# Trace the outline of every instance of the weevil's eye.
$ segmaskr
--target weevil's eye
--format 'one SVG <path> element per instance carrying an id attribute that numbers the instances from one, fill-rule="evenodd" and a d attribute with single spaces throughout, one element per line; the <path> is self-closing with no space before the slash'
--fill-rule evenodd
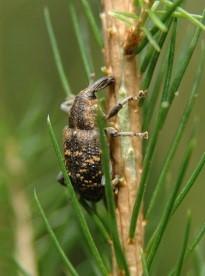
<path id="1" fill-rule="evenodd" d="M 94 91 L 88 91 L 85 93 L 86 97 L 87 97 L 92 100 L 98 99 L 97 98 Z"/>

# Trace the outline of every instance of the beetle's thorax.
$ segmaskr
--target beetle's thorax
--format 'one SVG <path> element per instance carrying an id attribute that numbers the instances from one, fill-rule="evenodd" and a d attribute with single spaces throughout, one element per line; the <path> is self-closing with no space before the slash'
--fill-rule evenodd
<path id="1" fill-rule="evenodd" d="M 70 111 L 69 122 L 69 127 L 72 128 L 76 128 L 86 130 L 90 130 L 95 128 L 96 124 L 97 101 L 97 100 L 95 96 L 92 97 L 88 94 L 82 91 L 75 99 L 72 107 Z"/>

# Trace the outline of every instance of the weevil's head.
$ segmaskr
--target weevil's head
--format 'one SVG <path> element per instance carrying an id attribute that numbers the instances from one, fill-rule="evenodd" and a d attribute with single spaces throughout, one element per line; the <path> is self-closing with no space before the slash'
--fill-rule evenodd
<path id="1" fill-rule="evenodd" d="M 90 130 L 95 128 L 96 122 L 96 117 L 98 105 L 96 97 L 92 98 L 88 97 L 83 94 L 79 94 L 76 98 L 70 111 L 69 122 L 69 127 L 74 128 L 76 128 L 86 130 Z"/>
<path id="2" fill-rule="evenodd" d="M 98 108 L 98 104 L 96 96 L 96 92 L 105 88 L 110 85 L 114 84 L 114 78 L 112 77 L 102 77 L 102 78 L 98 80 L 92 84 L 87 88 L 79 93 L 80 94 L 76 97 L 70 112 L 69 123 L 69 127 L 73 128 L 77 128 L 87 130 L 94 129 L 96 126 L 96 117 Z"/>

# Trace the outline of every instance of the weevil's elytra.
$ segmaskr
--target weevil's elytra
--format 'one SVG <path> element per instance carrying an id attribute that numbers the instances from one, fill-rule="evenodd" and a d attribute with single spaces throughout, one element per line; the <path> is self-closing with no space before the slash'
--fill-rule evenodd
<path id="1" fill-rule="evenodd" d="M 101 182 L 102 181 L 101 160 L 101 154 L 99 144 L 98 136 L 98 132 L 94 129 L 87 130 L 79 129 L 76 132 L 74 129 L 66 127 L 64 131 L 64 144 L 65 160 L 66 166 L 70 172 L 71 181 L 74 186 L 75 190 L 85 199 L 92 201 L 97 201 L 101 199 L 103 195 L 103 186 Z"/>
<path id="2" fill-rule="evenodd" d="M 100 90 L 105 88 L 110 85 L 114 84 L 114 77 L 103 77 L 95 82 L 87 88 L 82 91 L 76 96 L 69 112 L 68 126 L 65 127 L 64 132 L 64 152 L 65 164 L 72 182 L 74 188 L 79 195 L 84 199 L 95 202 L 100 200 L 104 194 L 104 187 L 102 183 L 101 151 L 100 146 L 98 132 L 96 125 L 96 116 L 98 105 L 95 93 Z M 123 105 L 129 101 L 138 99 L 138 97 L 133 97 L 129 96 L 121 102 L 116 104 L 111 110 L 106 117 L 108 119 L 116 115 L 123 106 Z M 112 128 L 108 128 L 107 134 L 114 136 L 112 137 L 123 136 L 137 136 L 144 137 L 148 134 L 146 133 L 120 132 Z M 59 182 L 64 185 L 64 180 L 60 176 Z M 65 109 L 64 104 L 62 109 Z"/>

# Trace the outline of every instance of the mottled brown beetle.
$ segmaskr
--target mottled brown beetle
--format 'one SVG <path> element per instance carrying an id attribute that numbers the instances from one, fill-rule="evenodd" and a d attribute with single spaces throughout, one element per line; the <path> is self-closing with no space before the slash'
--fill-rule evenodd
<path id="1" fill-rule="evenodd" d="M 102 77 L 82 91 L 76 96 L 70 108 L 63 103 L 62 108 L 64 111 L 69 112 L 69 117 L 68 126 L 65 127 L 64 132 L 64 151 L 65 165 L 68 170 L 71 181 L 74 188 L 81 198 L 89 201 L 96 202 L 102 198 L 104 194 L 104 186 L 102 182 L 102 176 L 103 176 L 101 164 L 101 151 L 99 141 L 98 130 L 96 126 L 96 118 L 98 105 L 95 93 L 98 91 L 103 89 L 110 85 L 114 85 L 114 77 Z M 137 100 L 143 96 L 142 90 L 138 97 L 135 98 L 130 96 L 126 98 L 121 102 L 115 105 L 111 110 L 105 118 L 109 119 L 117 114 L 124 104 L 131 100 Z M 120 132 L 110 127 L 108 127 L 106 133 L 114 137 L 119 136 L 141 136 L 145 138 L 147 137 L 147 133 Z M 64 179 L 61 173 L 58 179 L 61 184 L 64 184 Z"/>

